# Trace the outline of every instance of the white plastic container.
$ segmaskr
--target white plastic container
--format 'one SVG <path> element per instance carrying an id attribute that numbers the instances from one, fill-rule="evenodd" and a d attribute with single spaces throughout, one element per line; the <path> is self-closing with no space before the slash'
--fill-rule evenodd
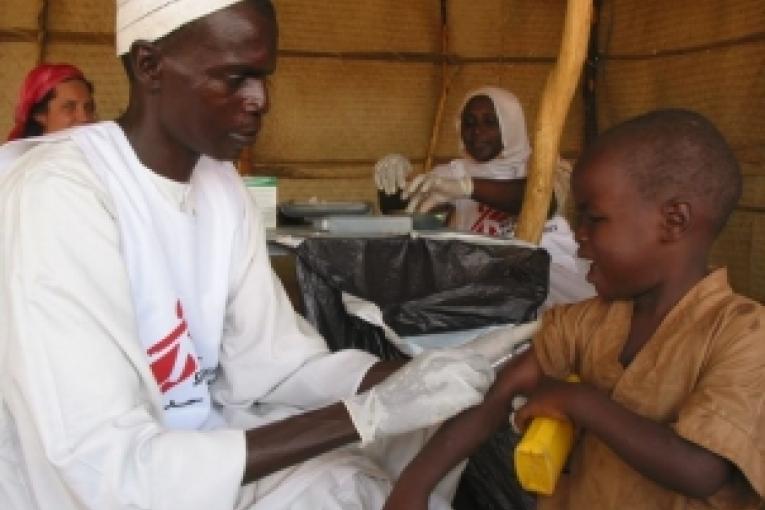
<path id="1" fill-rule="evenodd" d="M 244 181 L 257 206 L 260 211 L 266 228 L 276 228 L 277 224 L 278 182 L 277 177 L 267 176 L 245 176 Z"/>

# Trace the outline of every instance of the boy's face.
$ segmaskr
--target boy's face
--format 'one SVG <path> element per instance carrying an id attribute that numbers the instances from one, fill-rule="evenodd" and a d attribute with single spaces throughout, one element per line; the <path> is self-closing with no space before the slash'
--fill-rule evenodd
<path id="1" fill-rule="evenodd" d="M 641 196 L 625 167 L 630 157 L 628 148 L 602 148 L 594 154 L 582 160 L 576 167 L 572 176 L 572 190 L 578 214 L 575 236 L 579 244 L 579 256 L 593 261 L 586 279 L 596 287 L 599 295 L 606 299 L 631 299 L 657 286 L 660 281 L 659 272 L 661 265 L 657 253 L 660 247 L 661 210 L 658 203 L 648 200 Z"/>

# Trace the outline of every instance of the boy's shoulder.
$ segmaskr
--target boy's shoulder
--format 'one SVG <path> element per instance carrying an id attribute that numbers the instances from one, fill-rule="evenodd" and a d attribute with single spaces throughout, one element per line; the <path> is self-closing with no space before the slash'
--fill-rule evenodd
<path id="1" fill-rule="evenodd" d="M 719 268 L 708 275 L 681 303 L 681 311 L 687 318 L 705 328 L 717 329 L 721 328 L 730 329 L 737 325 L 748 330 L 759 332 L 765 328 L 765 307 L 757 301 L 735 292 L 730 285 L 726 268 Z"/>
<path id="2" fill-rule="evenodd" d="M 566 317 L 573 320 L 586 318 L 593 320 L 598 320 L 604 318 L 615 308 L 627 308 L 631 307 L 631 301 L 613 300 L 606 300 L 599 296 L 595 296 L 584 300 L 577 302 L 558 305 L 550 309 L 550 311 L 562 317 Z"/>

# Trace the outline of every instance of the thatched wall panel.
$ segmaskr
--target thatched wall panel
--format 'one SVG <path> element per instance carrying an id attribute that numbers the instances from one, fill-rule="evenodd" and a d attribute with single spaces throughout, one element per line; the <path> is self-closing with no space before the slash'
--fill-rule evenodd
<path id="1" fill-rule="evenodd" d="M 607 61 L 601 72 L 599 94 L 600 128 L 605 128 L 626 118 L 657 107 L 683 107 L 696 110 L 708 116 L 725 135 L 734 147 L 747 147 L 765 142 L 765 61 L 765 42 L 746 44 L 696 53 L 643 60 L 621 60 Z"/>
<path id="2" fill-rule="evenodd" d="M 765 3 L 761 0 L 705 0 L 683 1 L 651 0 L 606 0 L 603 11 L 601 46 L 607 53 L 626 54 L 636 53 L 641 54 L 705 45 L 715 42 L 736 39 L 749 34 L 762 33 L 765 28 Z"/>
<path id="3" fill-rule="evenodd" d="M 449 2 L 450 50 L 458 55 L 475 57 L 488 56 L 543 57 L 556 57 L 559 49 L 566 4 L 562 1 L 512 0 L 453 0 Z"/>
<path id="4" fill-rule="evenodd" d="M 458 155 L 458 142 L 455 122 L 459 107 L 468 92 L 480 86 L 489 85 L 502 87 L 511 91 L 519 98 L 524 110 L 529 137 L 532 143 L 539 100 L 549 72 L 552 66 L 547 64 L 476 64 L 462 66 L 454 73 L 442 123 L 437 151 L 438 157 L 442 159 Z M 561 142 L 561 152 L 568 155 L 578 154 L 582 145 L 583 122 L 584 116 L 581 94 L 577 93 L 573 100 Z"/>
<path id="5" fill-rule="evenodd" d="M 436 60 L 441 51 L 440 2 L 436 0 L 386 0 L 314 2 L 277 0 L 283 53 L 272 86 L 272 106 L 254 155 L 257 172 L 281 174 L 280 191 L 281 199 L 376 199 L 371 177 L 374 160 L 394 150 L 409 155 L 420 167 L 426 154 L 440 91 L 440 67 Z M 765 300 L 765 215 L 759 212 L 765 205 L 765 5 L 764 0 L 700 0 L 694 1 L 604 0 L 599 49 L 605 54 L 600 63 L 598 105 L 600 129 L 652 108 L 677 106 L 695 109 L 711 117 L 730 141 L 743 168 L 745 188 L 740 207 L 716 245 L 713 260 L 728 265 L 736 289 Z M 461 99 L 468 90 L 488 83 L 515 91 L 524 106 L 529 133 L 533 135 L 539 97 L 559 47 L 566 2 L 562 0 L 449 0 L 450 69 L 454 76 L 436 147 L 438 161 L 458 155 L 454 118 Z M 48 9 L 46 61 L 69 61 L 83 68 L 94 83 L 101 118 L 113 118 L 126 106 L 126 82 L 109 40 L 113 30 L 114 2 L 101 0 L 50 0 Z M 0 136 L 8 131 L 18 88 L 25 72 L 36 63 L 40 0 L 0 0 Z M 582 147 L 583 118 L 581 96 L 577 93 L 564 130 L 561 152 L 574 157 Z"/>
<path id="6" fill-rule="evenodd" d="M 762 214 L 759 214 L 753 226 L 751 236 L 750 269 L 749 274 L 743 276 L 748 280 L 749 284 L 746 294 L 762 302 L 765 302 L 765 264 L 762 263 L 765 258 L 765 219 Z"/>
<path id="7" fill-rule="evenodd" d="M 12 28 L 35 29 L 38 27 L 38 15 L 40 11 L 41 0 L 26 0 L 22 1 L 16 0 L 0 0 L 0 29 Z"/>
<path id="8" fill-rule="evenodd" d="M 72 1 L 54 0 L 49 2 L 47 21 L 48 28 L 53 31 L 58 31 L 84 33 L 113 33 L 115 18 L 115 2 L 102 0 L 80 0 Z"/>
<path id="9" fill-rule="evenodd" d="M 49 44 L 46 53 L 46 59 L 51 62 L 68 62 L 76 65 L 81 68 L 87 77 L 92 80 L 95 86 L 95 97 L 99 118 L 104 119 L 112 119 L 125 109 L 127 102 L 127 80 L 120 62 L 115 56 L 115 52 L 113 46 L 97 45 L 81 45 L 66 43 L 68 44 Z"/>
<path id="10" fill-rule="evenodd" d="M 712 251 L 711 261 L 714 265 L 727 266 L 732 286 L 739 292 L 761 299 L 765 299 L 765 286 L 755 286 L 751 279 L 753 267 L 761 264 L 761 260 L 756 261 L 752 259 L 754 244 L 754 234 L 758 224 L 762 223 L 761 214 L 736 211 L 731 217 L 727 226 L 718 239 Z"/>
<path id="11" fill-rule="evenodd" d="M 255 148 L 256 160 L 271 161 L 374 160 L 389 152 L 398 151 L 414 158 L 423 158 L 427 149 L 434 109 L 434 98 L 439 89 L 437 68 L 431 64 L 356 61 L 339 59 L 282 58 L 271 86 L 272 108 L 265 121 L 262 135 Z"/>
<path id="12" fill-rule="evenodd" d="M 14 109 L 20 87 L 25 75 L 25 70 L 30 68 L 35 64 L 38 52 L 38 47 L 36 43 L 13 42 L 7 42 L 0 45 L 0 89 L 0 141 L 4 141 L 13 124 Z"/>
<path id="13" fill-rule="evenodd" d="M 440 11 L 439 2 L 435 0 L 408 0 L 404 2 L 392 2 L 388 0 L 333 0 L 329 2 L 277 2 L 280 25 L 280 44 L 283 49 L 328 52 L 436 52 L 440 49 Z"/>

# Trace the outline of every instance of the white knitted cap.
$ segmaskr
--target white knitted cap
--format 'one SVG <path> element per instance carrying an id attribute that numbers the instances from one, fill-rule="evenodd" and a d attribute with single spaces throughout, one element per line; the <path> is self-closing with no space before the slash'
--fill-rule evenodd
<path id="1" fill-rule="evenodd" d="M 188 23 L 234 4 L 242 0 L 117 0 L 116 13 L 116 47 L 117 55 L 122 55 L 128 52 L 133 42 L 139 40 L 154 41 L 164 36 Z"/>

